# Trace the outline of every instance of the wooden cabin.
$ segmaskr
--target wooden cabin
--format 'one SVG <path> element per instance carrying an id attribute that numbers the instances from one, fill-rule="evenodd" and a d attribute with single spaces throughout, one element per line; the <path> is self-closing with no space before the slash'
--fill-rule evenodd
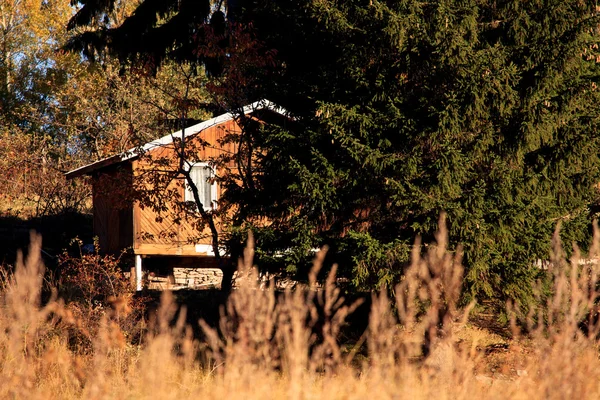
<path id="1" fill-rule="evenodd" d="M 86 175 L 91 177 L 93 200 L 93 226 L 94 236 L 98 237 L 100 251 L 105 254 L 117 254 L 128 247 L 133 250 L 135 265 L 133 269 L 137 291 L 142 289 L 142 278 L 145 267 L 171 269 L 181 267 L 216 267 L 215 258 L 208 229 L 200 234 L 187 219 L 175 222 L 173 218 L 157 214 L 151 207 L 141 207 L 139 202 L 127 195 L 131 191 L 134 178 L 152 172 L 152 160 L 176 159 L 176 148 L 182 137 L 186 137 L 186 143 L 199 144 L 193 160 L 189 160 L 190 171 L 205 209 L 217 207 L 223 190 L 211 179 L 211 175 L 224 173 L 224 171 L 215 171 L 209 162 L 224 153 L 233 154 L 237 151 L 237 144 L 233 141 L 223 144 L 223 137 L 240 131 L 233 114 L 228 113 L 164 136 L 143 146 L 81 167 L 65 174 L 68 179 Z M 243 113 L 261 121 L 274 116 L 281 118 L 285 111 L 265 99 L 245 107 Z M 191 200 L 192 194 L 187 186 L 170 184 L 168 188 L 181 201 Z"/>

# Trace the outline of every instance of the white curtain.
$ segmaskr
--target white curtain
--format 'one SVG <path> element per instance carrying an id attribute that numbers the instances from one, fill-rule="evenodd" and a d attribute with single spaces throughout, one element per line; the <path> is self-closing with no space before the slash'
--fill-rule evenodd
<path id="1" fill-rule="evenodd" d="M 205 209 L 208 209 L 212 207 L 213 196 L 212 195 L 213 189 L 210 180 L 213 176 L 212 169 L 210 166 L 202 165 L 192 166 L 190 171 L 190 175 L 198 190 L 200 200 Z M 193 192 L 188 186 L 186 200 L 189 201 L 194 201 Z"/>

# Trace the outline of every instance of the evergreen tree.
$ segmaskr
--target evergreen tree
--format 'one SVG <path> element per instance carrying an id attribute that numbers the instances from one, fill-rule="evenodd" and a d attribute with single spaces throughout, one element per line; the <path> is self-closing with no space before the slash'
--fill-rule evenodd
<path id="1" fill-rule="evenodd" d="M 278 53 L 286 67 L 274 88 L 284 96 L 276 99 L 292 110 L 299 110 L 298 128 L 288 135 L 281 131 L 269 137 L 266 163 L 283 176 L 278 180 L 265 180 L 266 203 L 282 209 L 282 232 L 287 232 L 307 247 L 325 242 L 335 247 L 344 265 L 351 265 L 354 284 L 368 288 L 398 281 L 416 235 L 429 236 L 435 229 L 440 212 L 447 211 L 452 243 L 464 245 L 468 289 L 472 295 L 527 298 L 531 291 L 535 260 L 547 257 L 552 231 L 561 220 L 564 238 L 586 244 L 599 180 L 598 89 L 598 13 L 594 2 L 566 1 L 426 1 L 321 1 L 300 5 L 294 13 L 286 13 L 267 2 L 257 15 L 276 12 L 264 20 L 276 20 L 289 31 L 256 24 L 279 41 L 273 45 L 288 50 Z"/>

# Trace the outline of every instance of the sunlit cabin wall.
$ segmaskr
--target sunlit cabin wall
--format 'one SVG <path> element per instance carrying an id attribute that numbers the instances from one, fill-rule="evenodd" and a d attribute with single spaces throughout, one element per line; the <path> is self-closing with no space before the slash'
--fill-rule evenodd
<path id="1" fill-rule="evenodd" d="M 182 219 L 176 224 L 172 216 L 173 206 L 167 202 L 170 212 L 161 213 L 162 220 L 157 220 L 158 214 L 149 207 L 141 208 L 139 203 L 134 204 L 133 211 L 133 246 L 135 254 L 144 255 L 189 255 L 206 255 L 211 242 L 210 231 L 206 226 L 203 232 L 198 232 L 193 225 L 194 216 L 188 220 Z M 224 154 L 234 154 L 237 150 L 237 143 L 222 144 L 221 141 L 225 136 L 239 131 L 238 125 L 233 121 L 229 121 L 206 129 L 202 132 L 192 137 L 188 145 L 196 149 L 194 159 L 188 161 L 197 162 L 209 162 L 218 158 Z M 159 158 L 172 160 L 171 168 L 176 168 L 179 161 L 172 144 L 151 151 L 148 155 L 152 161 Z M 145 157 L 133 162 L 133 170 L 136 176 L 159 168 Z M 173 202 L 184 201 L 184 189 L 181 183 L 172 182 L 169 188 L 176 188 L 178 197 Z M 235 165 L 231 164 L 216 170 L 217 175 L 222 176 Z M 217 185 L 217 199 L 222 197 L 221 188 Z M 221 222 L 216 219 L 217 229 L 222 230 Z M 202 141 L 206 142 L 204 146 L 200 145 Z M 194 218 L 200 218 L 199 214 Z"/>

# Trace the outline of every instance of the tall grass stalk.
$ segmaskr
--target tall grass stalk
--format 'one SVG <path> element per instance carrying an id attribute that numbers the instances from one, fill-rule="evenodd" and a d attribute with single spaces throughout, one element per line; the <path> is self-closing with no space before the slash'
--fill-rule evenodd
<path id="1" fill-rule="evenodd" d="M 487 368 L 485 350 L 475 339 L 465 340 L 461 335 L 471 307 L 458 308 L 463 273 L 460 252 L 447 252 L 447 233 L 442 219 L 435 243 L 425 246 L 415 244 L 411 263 L 390 300 L 387 292 L 373 293 L 368 328 L 360 341 L 349 350 L 340 344 L 340 334 L 347 318 L 360 303 L 346 301 L 335 284 L 336 267 L 331 269 L 323 286 L 316 281 L 324 260 L 324 251 L 318 254 L 308 284 L 279 294 L 272 285 L 262 289 L 253 262 L 252 242 L 246 250 L 237 274 L 246 277 L 222 310 L 218 327 L 199 320 L 205 339 L 198 342 L 185 322 L 185 309 L 178 309 L 169 291 L 163 294 L 160 306 L 145 332 L 143 343 L 133 343 L 122 329 L 119 312 L 106 311 L 94 329 L 82 318 L 74 317 L 73 309 L 55 296 L 41 305 L 43 267 L 40 257 L 41 238 L 33 237 L 27 260 L 19 258 L 14 273 L 7 276 L 2 285 L 0 323 L 0 398 L 226 398 L 376 398 L 439 398 L 446 399 L 499 398 L 536 399 L 600 397 L 600 362 L 598 358 L 598 300 L 599 266 L 594 261 L 600 253 L 600 237 L 597 226 L 591 254 L 583 259 L 577 249 L 569 261 L 565 257 L 557 232 L 547 281 L 539 286 L 538 306 L 530 308 L 517 324 L 517 307 L 509 305 L 514 335 L 507 353 L 519 359 L 511 364 L 517 370 L 499 374 Z"/>

